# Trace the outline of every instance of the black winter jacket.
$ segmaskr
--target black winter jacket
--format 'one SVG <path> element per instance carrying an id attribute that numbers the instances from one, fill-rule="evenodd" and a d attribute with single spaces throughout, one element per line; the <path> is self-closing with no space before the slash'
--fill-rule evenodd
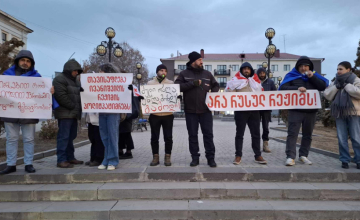
<path id="1" fill-rule="evenodd" d="M 54 96 L 59 105 L 59 107 L 55 109 L 55 115 L 54 113 L 56 119 L 74 118 L 81 119 L 81 107 L 80 90 L 81 84 L 80 86 L 80 81 L 71 75 L 72 71 L 77 70 L 81 73 L 82 72 L 81 67 L 79 63 L 73 59 L 72 59 L 65 63 L 63 72 L 59 75 L 53 80 L 53 84 L 55 91 Z"/>
<path id="2" fill-rule="evenodd" d="M 262 86 L 264 90 L 265 91 L 275 91 L 277 90 L 275 85 L 274 81 L 268 78 L 266 80 L 265 79 L 263 83 L 262 81 Z"/>
<path id="3" fill-rule="evenodd" d="M 185 113 L 195 113 L 199 114 L 208 112 L 210 111 L 205 103 L 207 91 L 208 93 L 211 89 L 212 92 L 219 92 L 219 85 L 213 76 L 209 71 L 201 69 L 196 69 L 190 66 L 187 66 L 187 69 L 182 71 L 178 77 L 175 81 L 175 84 L 180 84 L 180 91 L 183 92 L 184 107 Z M 200 80 L 202 81 L 200 86 L 195 86 L 193 83 L 194 80 Z"/>

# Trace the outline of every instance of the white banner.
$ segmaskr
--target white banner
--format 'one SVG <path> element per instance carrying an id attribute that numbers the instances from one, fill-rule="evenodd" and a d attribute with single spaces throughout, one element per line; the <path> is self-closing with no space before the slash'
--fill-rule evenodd
<path id="1" fill-rule="evenodd" d="M 181 111 L 181 102 L 177 98 L 180 94 L 180 88 L 178 84 L 163 84 L 159 85 L 147 85 L 141 86 L 140 94 L 145 98 L 141 101 L 142 109 L 142 113 L 145 114 L 153 113 L 168 112 L 177 112 Z"/>
<path id="2" fill-rule="evenodd" d="M 132 73 L 91 73 L 87 74 L 81 74 L 81 85 L 84 90 L 81 94 L 82 112 L 102 113 L 132 113 L 131 98 L 131 92 L 128 88 L 128 85 L 132 83 L 133 75 Z"/>
<path id="3" fill-rule="evenodd" d="M 52 86 L 52 82 L 50 78 L 37 77 L 33 77 L 13 76 L 0 75 L 0 117 L 15 118 L 42 119 L 51 119 L 52 115 L 52 96 L 50 90 Z"/>
<path id="4" fill-rule="evenodd" d="M 208 108 L 212 111 L 237 111 L 260 110 L 294 109 L 321 109 L 321 102 L 319 92 L 316 90 L 308 90 L 304 93 L 297 91 L 286 90 L 288 91 L 277 91 L 255 92 L 234 92 L 212 93 L 207 93 L 206 102 Z"/>

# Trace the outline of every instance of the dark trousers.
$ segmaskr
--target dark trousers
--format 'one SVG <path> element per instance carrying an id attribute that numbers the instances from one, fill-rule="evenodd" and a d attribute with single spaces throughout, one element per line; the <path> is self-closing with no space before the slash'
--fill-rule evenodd
<path id="1" fill-rule="evenodd" d="M 313 131 L 316 120 L 316 112 L 311 112 L 311 113 L 289 110 L 288 113 L 288 134 L 286 144 L 286 152 L 287 158 L 296 159 L 296 145 L 299 132 L 301 125 L 302 127 L 302 135 L 301 146 L 299 150 L 299 157 L 303 156 L 308 157 L 309 151 L 311 146 L 312 136 Z"/>
<path id="2" fill-rule="evenodd" d="M 135 148 L 134 147 L 133 138 L 132 140 L 131 132 L 124 132 L 119 134 L 119 145 L 118 143 L 119 149 L 119 153 L 120 155 L 122 151 L 123 153 L 123 149 L 126 149 L 126 151 L 130 151 Z"/>
<path id="3" fill-rule="evenodd" d="M 203 139 L 205 150 L 205 155 L 208 160 L 215 158 L 215 146 L 213 140 L 213 120 L 211 112 L 199 114 L 193 113 L 185 113 L 186 122 L 189 138 L 189 150 L 193 159 L 199 159 L 200 155 L 199 150 L 198 135 L 199 123 L 203 135 Z"/>
<path id="4" fill-rule="evenodd" d="M 90 123 L 88 123 L 88 137 L 91 143 L 90 160 L 92 162 L 96 162 L 100 163 L 103 161 L 104 157 L 104 148 L 105 150 L 103 143 L 101 139 L 100 133 L 99 126 L 95 126 Z"/>
<path id="5" fill-rule="evenodd" d="M 171 154 L 172 150 L 173 140 L 172 136 L 174 115 L 162 116 L 158 116 L 151 114 L 149 118 L 149 121 L 151 129 L 151 141 L 152 153 L 155 154 L 159 154 L 159 143 L 160 129 L 162 126 L 165 145 L 165 153 L 167 154 Z"/>
<path id="6" fill-rule="evenodd" d="M 252 143 L 252 148 L 256 157 L 261 156 L 260 143 L 260 116 L 259 111 L 235 111 L 236 134 L 235 141 L 236 156 L 238 156 L 242 157 L 242 154 L 244 135 L 247 124 L 250 130 Z"/>
<path id="7" fill-rule="evenodd" d="M 74 148 L 73 141 L 77 136 L 77 119 L 58 119 L 58 128 L 59 128 L 57 136 L 57 162 L 59 163 L 67 161 L 70 161 L 75 159 L 74 152 Z"/>
<path id="8" fill-rule="evenodd" d="M 264 141 L 269 141 L 269 123 L 271 120 L 271 111 L 265 110 L 261 111 L 259 111 L 263 130 L 262 139 Z"/>

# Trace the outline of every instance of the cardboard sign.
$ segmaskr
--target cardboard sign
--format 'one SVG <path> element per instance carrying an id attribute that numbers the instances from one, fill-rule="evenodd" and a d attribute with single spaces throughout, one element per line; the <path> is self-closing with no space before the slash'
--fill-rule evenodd
<path id="1" fill-rule="evenodd" d="M 293 109 L 321 109 L 321 102 L 319 92 L 316 90 L 308 90 L 304 93 L 297 91 L 293 91 L 289 90 L 287 91 L 277 91 L 255 92 L 234 92 L 212 93 L 207 93 L 206 102 L 208 108 L 212 111 L 238 111 L 261 110 Z"/>
<path id="2" fill-rule="evenodd" d="M 132 73 L 91 73 L 81 75 L 81 85 L 84 90 L 81 94 L 82 111 L 85 112 L 110 113 L 132 113 L 131 92 L 128 88 L 128 85 L 132 83 L 133 75 Z"/>
<path id="3" fill-rule="evenodd" d="M 52 86 L 52 82 L 50 78 L 37 77 L 33 77 L 13 76 L 0 75 L 0 117 L 14 118 L 43 119 L 51 119 L 52 115 L 52 96 L 50 90 Z"/>
<path id="4" fill-rule="evenodd" d="M 180 94 L 180 88 L 178 84 L 163 84 L 159 85 L 145 85 L 141 87 L 140 93 L 144 98 L 141 103 L 142 107 L 142 113 L 145 114 L 153 113 L 170 112 L 177 112 L 181 111 L 181 102 L 177 98 Z"/>

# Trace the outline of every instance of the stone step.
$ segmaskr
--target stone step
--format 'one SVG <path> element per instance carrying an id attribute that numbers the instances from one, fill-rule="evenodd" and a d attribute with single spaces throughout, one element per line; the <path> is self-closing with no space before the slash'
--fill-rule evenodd
<path id="1" fill-rule="evenodd" d="M 56 184 L 40 185 L 36 184 L 30 185 L 2 185 L 0 188 L 0 202 L 50 201 L 92 201 L 115 200 L 138 199 L 150 199 L 161 200 L 170 199 L 177 200 L 200 199 L 220 199 L 224 200 L 231 199 L 260 199 L 279 200 L 277 199 L 290 200 L 360 200 L 360 183 L 300 183 L 278 182 L 159 182 L 157 183 L 151 182 L 138 183 L 102 183 L 98 184 L 94 183 L 90 184 Z"/>
<path id="2" fill-rule="evenodd" d="M 228 182 L 235 181 L 266 182 L 356 182 L 360 182 L 360 169 L 347 169 L 313 168 L 309 165 L 308 168 L 285 167 L 275 168 L 270 168 L 265 165 L 264 168 L 230 167 L 219 167 L 215 168 L 205 167 L 156 167 L 134 168 L 120 168 L 113 171 L 99 170 L 96 168 L 82 168 L 62 169 L 58 168 L 50 169 L 38 169 L 36 173 L 28 174 L 24 170 L 20 170 L 14 173 L 6 175 L 0 175 L 0 184 L 53 184 L 76 183 L 91 183 L 96 182 L 100 183 L 111 182 L 168 182 L 172 181 L 195 182 L 205 182 L 224 181 Z"/>
<path id="3" fill-rule="evenodd" d="M 307 201 L 285 200 L 184 200 L 117 200 L 112 201 L 88 201 L 66 202 L 10 202 L 0 203 L 0 219 L 49 219 L 53 220 L 60 219 L 97 219 L 105 220 L 130 219 L 261 219 L 271 220 L 284 219 L 330 219 L 334 220 L 341 219 L 359 219 L 360 213 L 360 201 Z"/>

